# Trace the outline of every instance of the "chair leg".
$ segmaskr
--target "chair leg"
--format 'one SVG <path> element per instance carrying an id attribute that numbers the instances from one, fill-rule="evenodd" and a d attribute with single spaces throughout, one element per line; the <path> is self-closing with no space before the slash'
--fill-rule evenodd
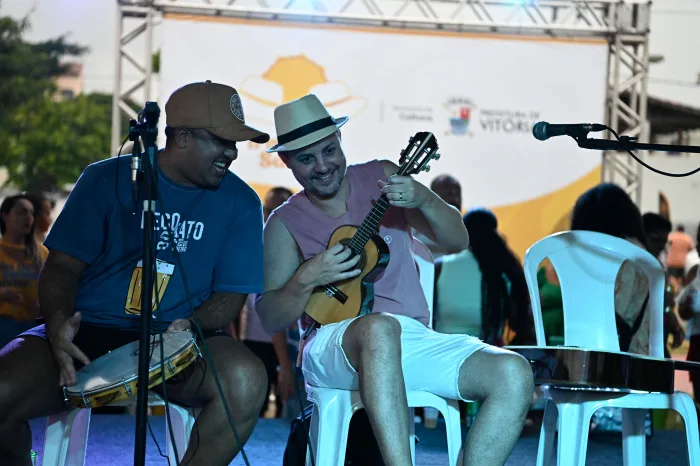
<path id="1" fill-rule="evenodd" d="M 646 463 L 645 417 L 648 410 L 644 409 L 623 409 L 622 414 L 623 461 L 624 466 L 644 466 Z"/>
<path id="2" fill-rule="evenodd" d="M 47 417 L 44 451 L 42 457 L 42 466 L 84 466 L 85 460 L 91 414 L 91 409 L 75 409 Z"/>
<path id="3" fill-rule="evenodd" d="M 545 401 L 545 406 L 543 419 L 540 434 L 536 464 L 538 466 L 549 466 L 552 460 L 554 443 L 554 439 L 557 428 L 558 409 L 555 402 L 551 399 L 547 398 Z"/>
<path id="4" fill-rule="evenodd" d="M 687 442 L 689 465 L 695 465 L 700 464 L 700 434 L 698 426 L 698 419 L 696 407 L 691 397 L 684 393 L 677 393 L 673 395 L 672 401 L 673 405 L 672 408 L 679 413 L 684 420 Z"/>
<path id="5" fill-rule="evenodd" d="M 410 447 L 412 463 L 415 466 L 416 462 L 415 455 L 416 435 L 415 434 L 415 408 L 409 408 L 409 433 Z"/>
<path id="6" fill-rule="evenodd" d="M 460 450 L 462 446 L 462 441 L 461 422 L 458 401 L 454 400 L 447 400 L 447 409 L 442 413 L 445 421 L 449 463 L 450 466 L 458 466 L 457 463 Z"/>
<path id="7" fill-rule="evenodd" d="M 314 401 L 314 406 L 311 419 L 310 434 L 311 448 L 307 448 L 306 466 L 344 466 L 349 426 L 353 413 L 351 409 L 343 409 L 334 403 L 323 406 L 323 410 L 319 410 L 319 406 Z M 314 462 L 312 463 L 311 456 L 313 452 Z"/>
<path id="8" fill-rule="evenodd" d="M 578 404 L 562 403 L 557 405 L 558 411 L 558 435 L 557 462 L 558 466 L 585 466 L 586 454 L 590 421 L 592 413 L 585 404 Z"/>
<path id="9" fill-rule="evenodd" d="M 168 403 L 171 425 L 168 424 L 168 414 L 166 411 L 166 453 L 169 459 L 171 465 L 178 464 L 183 458 L 189 444 L 189 440 L 195 421 L 195 419 L 187 408 L 179 406 L 173 403 Z M 172 426 L 174 440 L 178 458 L 176 459 L 175 450 L 173 446 L 170 434 L 170 426 Z"/>

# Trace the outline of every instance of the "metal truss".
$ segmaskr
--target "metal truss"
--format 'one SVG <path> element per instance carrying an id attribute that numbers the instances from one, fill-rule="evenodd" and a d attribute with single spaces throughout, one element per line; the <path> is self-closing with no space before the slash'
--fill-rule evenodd
<path id="1" fill-rule="evenodd" d="M 647 91 L 649 63 L 649 29 L 651 6 L 650 2 L 637 2 L 629 5 L 618 19 L 619 31 L 611 37 L 609 44 L 609 54 L 607 80 L 608 84 L 606 110 L 607 119 L 606 124 L 621 135 L 637 137 L 639 142 L 648 143 L 650 138 L 649 125 L 647 118 Z M 603 181 L 616 183 L 624 188 L 639 207 L 641 204 L 643 167 L 626 153 L 607 152 L 603 153 Z M 636 156 L 643 158 L 642 153 L 638 152 Z"/>
<path id="2" fill-rule="evenodd" d="M 137 119 L 137 115 L 127 102 L 128 99 L 144 106 L 145 102 L 134 101 L 134 93 L 142 89 L 146 100 L 149 99 L 152 74 L 153 32 L 157 11 L 147 2 L 130 2 L 118 0 L 118 21 L 116 31 L 116 41 L 117 47 L 112 112 L 112 134 L 111 147 L 113 151 L 119 149 L 121 142 L 121 118 L 123 114 L 132 119 Z M 124 82 L 124 65 L 130 65 L 135 71 L 137 78 L 134 82 L 128 84 Z M 142 35 L 144 43 L 141 55 L 134 51 L 136 41 L 141 38 Z"/>
<path id="3" fill-rule="evenodd" d="M 578 38 L 602 38 L 610 44 L 607 78 L 606 123 L 622 135 L 637 136 L 642 143 L 649 139 L 646 118 L 647 80 L 649 61 L 648 37 L 651 2 L 647 0 L 117 0 L 119 15 L 117 32 L 118 42 L 113 109 L 112 147 L 118 147 L 121 131 L 120 116 L 123 111 L 133 119 L 135 114 L 125 101 L 142 88 L 148 97 L 150 91 L 153 26 L 159 18 L 170 13 L 200 16 L 215 16 L 311 23 L 329 23 L 425 30 L 441 30 L 473 33 Z M 626 154 L 603 153 L 603 180 L 622 185 L 638 204 L 641 200 L 641 167 Z M 125 61 L 137 70 L 139 78 L 127 87 L 123 81 Z M 133 42 L 140 34 L 144 36 L 144 59 L 138 59 Z"/>

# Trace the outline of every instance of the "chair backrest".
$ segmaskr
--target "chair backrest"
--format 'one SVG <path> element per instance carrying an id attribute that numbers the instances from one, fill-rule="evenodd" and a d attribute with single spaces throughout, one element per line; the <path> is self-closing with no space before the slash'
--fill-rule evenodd
<path id="1" fill-rule="evenodd" d="M 429 324 L 432 329 L 433 313 L 434 280 L 435 274 L 435 269 L 433 257 L 431 252 L 427 246 L 419 240 L 414 238 L 414 259 L 417 265 L 421 284 L 428 306 L 429 312 Z"/>
<path id="2" fill-rule="evenodd" d="M 614 298 L 616 278 L 622 263 L 626 260 L 647 277 L 649 284 L 649 299 L 646 312 L 649 312 L 649 356 L 663 358 L 663 310 L 665 279 L 664 271 L 659 261 L 647 251 L 626 240 L 597 232 L 583 231 L 566 231 L 551 235 L 537 242 L 526 251 L 524 271 L 531 299 L 538 346 L 546 346 L 537 276 L 537 270 L 543 260 L 549 259 L 554 267 L 560 282 L 563 302 L 565 345 L 620 352 L 615 316 Z"/>

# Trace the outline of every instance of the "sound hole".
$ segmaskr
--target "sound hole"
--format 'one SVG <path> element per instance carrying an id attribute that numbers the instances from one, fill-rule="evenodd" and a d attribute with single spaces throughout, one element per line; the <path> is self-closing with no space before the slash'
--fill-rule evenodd
<path id="1" fill-rule="evenodd" d="M 360 260 L 357 266 L 361 269 L 359 270 L 364 270 L 364 268 L 367 262 L 367 259 L 365 250 L 363 249 L 360 255 Z M 344 245 L 342 246 L 347 246 L 350 242 L 351 238 L 345 238 L 340 240 L 340 243 Z"/>

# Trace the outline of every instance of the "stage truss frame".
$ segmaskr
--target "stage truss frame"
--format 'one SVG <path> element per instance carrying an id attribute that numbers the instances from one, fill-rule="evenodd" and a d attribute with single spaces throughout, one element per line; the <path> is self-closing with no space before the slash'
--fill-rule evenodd
<path id="1" fill-rule="evenodd" d="M 620 134 L 637 137 L 640 142 L 649 142 L 647 115 L 647 90 L 649 63 L 649 32 L 651 1 L 647 0 L 117 0 L 118 20 L 116 35 L 115 71 L 112 122 L 112 148 L 120 146 L 121 114 L 136 119 L 136 114 L 127 102 L 138 90 L 150 97 L 153 48 L 153 31 L 163 16 L 172 13 L 200 16 L 220 16 L 293 22 L 342 24 L 409 29 L 454 31 L 468 33 L 488 33 L 501 35 L 605 39 L 609 46 L 606 83 L 605 123 Z M 642 167 L 627 154 L 608 151 L 602 154 L 602 180 L 621 185 L 637 204 L 641 203 Z M 127 83 L 125 70 L 128 65 L 133 70 Z M 143 37 L 143 48 L 135 46 L 139 37 Z"/>

